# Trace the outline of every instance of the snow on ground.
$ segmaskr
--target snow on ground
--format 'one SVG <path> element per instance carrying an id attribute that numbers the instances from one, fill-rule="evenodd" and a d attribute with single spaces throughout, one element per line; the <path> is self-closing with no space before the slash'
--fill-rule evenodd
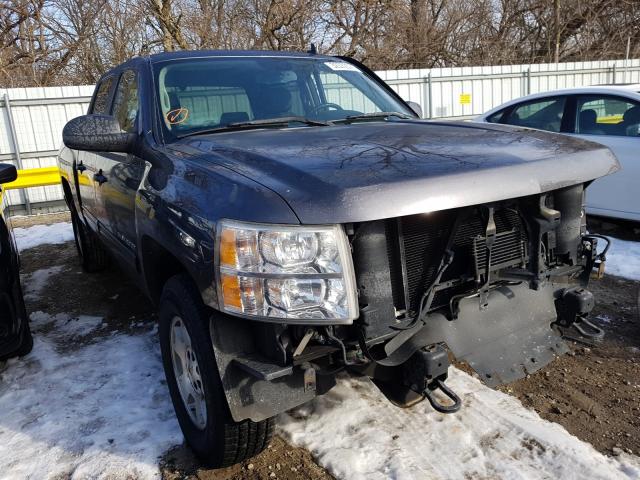
<path id="1" fill-rule="evenodd" d="M 610 274 L 634 280 L 640 281 L 640 242 L 627 241 L 611 237 L 612 245 L 606 256 L 606 272 Z"/>
<path id="2" fill-rule="evenodd" d="M 41 311 L 37 311 L 30 314 L 30 325 L 33 332 L 39 332 L 46 333 L 48 339 L 55 340 L 63 342 L 70 339 L 81 339 L 94 332 L 98 327 L 107 326 L 103 322 L 103 317 L 83 315 L 72 317 L 64 313 L 51 315 Z"/>
<path id="3" fill-rule="evenodd" d="M 60 244 L 73 240 L 73 230 L 70 222 L 63 222 L 47 225 L 36 225 L 25 228 L 14 228 L 13 231 L 18 249 L 20 251 L 43 244 Z"/>
<path id="4" fill-rule="evenodd" d="M 38 270 L 23 277 L 22 281 L 24 297 L 29 300 L 34 300 L 38 298 L 48 282 L 50 277 L 58 274 L 63 270 L 63 266 L 58 265 L 47 268 Z"/>
<path id="5" fill-rule="evenodd" d="M 281 417 L 281 429 L 292 443 L 310 450 L 319 463 L 337 477 L 353 480 L 398 479 L 553 479 L 640 479 L 640 458 L 629 456 L 611 458 L 605 457 L 588 444 L 572 436 L 560 425 L 543 420 L 536 413 L 525 408 L 516 398 L 488 388 L 462 371 L 452 368 L 449 384 L 463 398 L 463 407 L 458 413 L 450 415 L 439 414 L 425 401 L 409 409 L 400 409 L 390 404 L 368 379 L 343 378 L 333 390 L 309 404 Z"/>
<path id="6" fill-rule="evenodd" d="M 142 479 L 159 477 L 158 457 L 172 446 L 181 443 L 182 438 L 164 381 L 155 332 L 133 336 L 116 335 L 105 338 L 91 337 L 103 321 L 98 317 L 83 316 L 72 318 L 65 314 L 51 315 L 36 311 L 32 316 L 35 339 L 34 351 L 24 359 L 11 360 L 0 372 L 0 479 L 33 478 L 133 478 Z"/>

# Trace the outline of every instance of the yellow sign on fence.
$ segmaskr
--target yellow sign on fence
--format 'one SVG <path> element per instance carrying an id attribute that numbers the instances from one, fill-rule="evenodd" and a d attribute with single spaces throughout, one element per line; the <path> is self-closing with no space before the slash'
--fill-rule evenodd
<path id="1" fill-rule="evenodd" d="M 469 93 L 461 93 L 459 97 L 459 102 L 462 106 L 463 105 L 471 104 L 471 94 Z"/>

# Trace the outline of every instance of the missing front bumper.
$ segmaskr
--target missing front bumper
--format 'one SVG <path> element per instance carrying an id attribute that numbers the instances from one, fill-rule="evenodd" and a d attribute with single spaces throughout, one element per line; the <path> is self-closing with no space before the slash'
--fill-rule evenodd
<path id="1" fill-rule="evenodd" d="M 466 362 L 475 370 L 486 384 L 493 387 L 519 379 L 538 370 L 560 355 L 568 352 L 568 347 L 552 326 L 557 317 L 554 301 L 554 288 L 548 285 L 536 291 L 530 290 L 526 284 L 503 286 L 489 292 L 487 308 L 481 309 L 477 297 L 464 298 L 460 301 L 458 318 L 451 320 L 440 314 L 429 315 L 426 319 L 426 327 L 430 341 L 446 343 L 457 360 Z"/>

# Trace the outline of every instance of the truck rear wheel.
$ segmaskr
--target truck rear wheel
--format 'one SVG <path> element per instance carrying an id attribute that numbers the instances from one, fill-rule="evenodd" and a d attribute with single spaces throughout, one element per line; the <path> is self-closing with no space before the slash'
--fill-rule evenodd
<path id="1" fill-rule="evenodd" d="M 201 460 L 211 467 L 218 468 L 238 463 L 259 453 L 267 446 L 273 434 L 274 418 L 258 422 L 247 420 L 236 422 L 232 419 L 225 397 L 210 338 L 209 325 L 210 313 L 202 302 L 198 291 L 187 275 L 177 275 L 169 280 L 163 290 L 159 311 L 159 331 L 164 369 L 175 412 L 187 443 Z"/>
<path id="2" fill-rule="evenodd" d="M 87 272 L 95 272 L 103 270 L 108 265 L 108 259 L 106 251 L 96 234 L 92 231 L 84 224 L 75 210 L 71 207 L 71 217 L 75 242 L 78 253 L 83 269 Z"/>

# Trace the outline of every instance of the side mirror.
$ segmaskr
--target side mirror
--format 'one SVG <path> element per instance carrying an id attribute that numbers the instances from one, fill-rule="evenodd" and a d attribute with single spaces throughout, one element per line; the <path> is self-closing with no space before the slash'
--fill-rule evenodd
<path id="1" fill-rule="evenodd" d="M 417 117 L 423 118 L 423 114 L 421 106 L 419 103 L 410 101 L 405 102 L 409 105 L 409 107 L 419 116 Z"/>
<path id="2" fill-rule="evenodd" d="M 136 138 L 136 134 L 122 131 L 118 122 L 113 116 L 107 115 L 92 114 L 77 117 L 69 121 L 65 126 L 62 133 L 63 137 L 63 143 L 69 148 L 74 150 L 91 151 L 116 152 L 130 152 L 134 143 Z"/>
<path id="3" fill-rule="evenodd" d="M 0 184 L 12 182 L 17 179 L 17 171 L 15 166 L 10 164 L 4 163 L 0 163 Z"/>

